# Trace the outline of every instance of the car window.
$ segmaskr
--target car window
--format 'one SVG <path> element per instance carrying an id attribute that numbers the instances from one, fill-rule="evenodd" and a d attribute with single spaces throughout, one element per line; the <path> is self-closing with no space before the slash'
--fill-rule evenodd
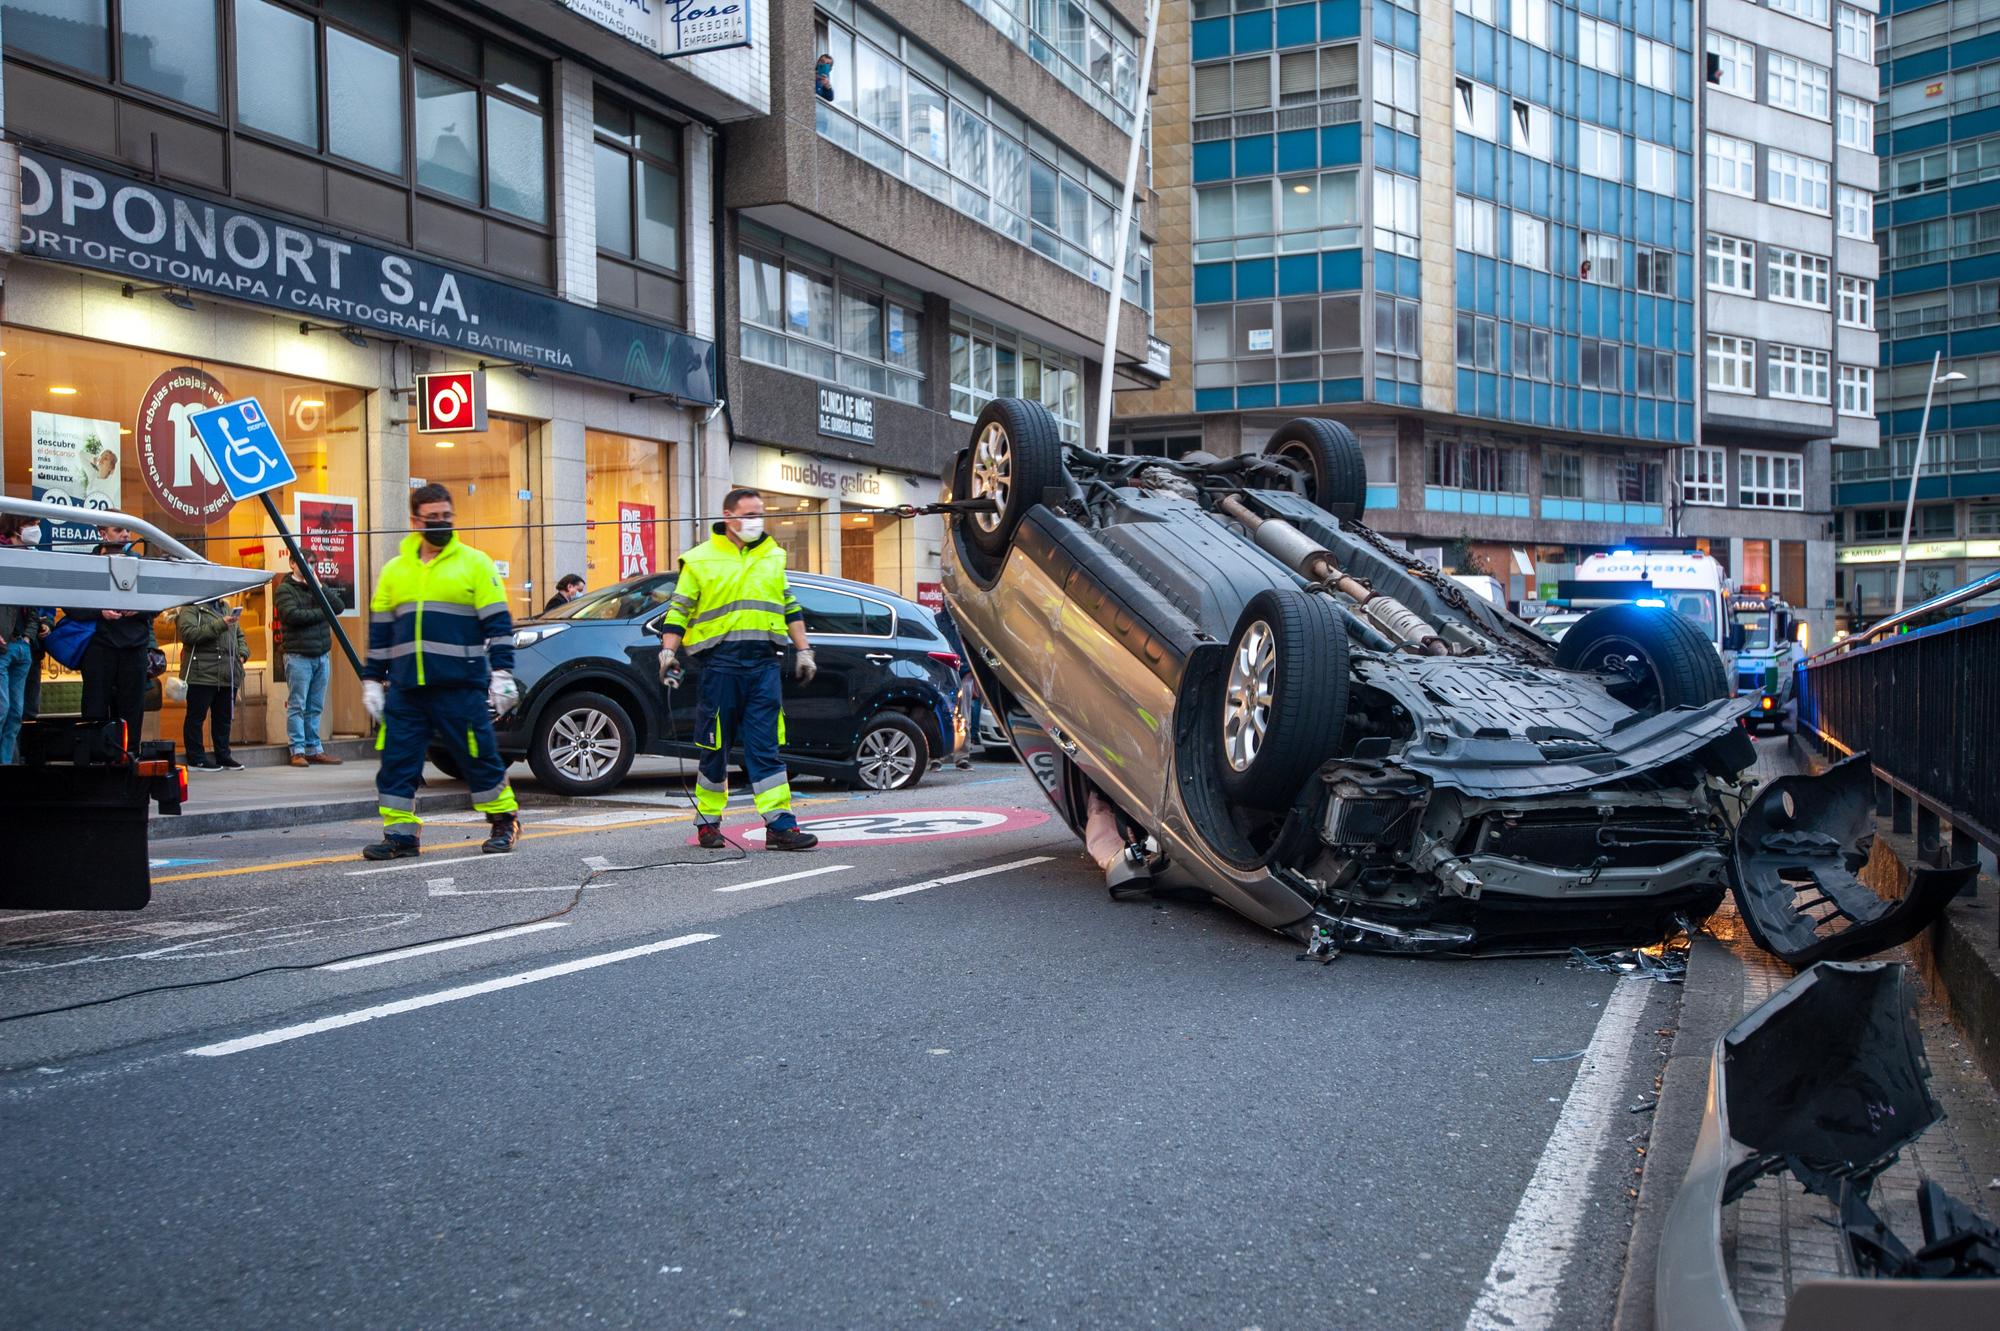
<path id="1" fill-rule="evenodd" d="M 914 612 L 904 610 L 896 615 L 897 630 L 900 636 L 927 643 L 938 643 L 946 641 L 934 626 L 929 614 L 921 610 Z"/>
<path id="2" fill-rule="evenodd" d="M 795 585 L 791 588 L 803 611 L 807 633 L 888 637 L 894 631 L 894 613 L 884 604 L 853 594 L 815 586 Z"/>
<path id="3" fill-rule="evenodd" d="M 1676 594 L 1671 602 L 1671 608 L 1698 626 L 1713 639 L 1716 626 L 1716 614 L 1714 598 L 1706 592 Z"/>
<path id="4" fill-rule="evenodd" d="M 675 575 L 668 574 L 619 585 L 596 592 L 588 592 L 563 606 L 547 613 L 543 618 L 573 620 L 620 620 L 638 617 L 664 607 L 671 596 L 675 582 Z"/>
<path id="5" fill-rule="evenodd" d="M 1745 632 L 1743 649 L 1747 651 L 1766 651 L 1771 647 L 1770 618 L 1767 614 L 1758 613 L 1737 616 L 1737 623 L 1743 627 Z"/>

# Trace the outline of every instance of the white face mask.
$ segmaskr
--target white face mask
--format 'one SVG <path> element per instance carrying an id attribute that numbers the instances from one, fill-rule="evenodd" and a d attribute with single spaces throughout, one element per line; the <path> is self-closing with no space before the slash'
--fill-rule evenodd
<path id="1" fill-rule="evenodd" d="M 739 519 L 737 534 L 740 540 L 747 544 L 758 540 L 764 534 L 764 520 L 760 515 Z"/>
<path id="2" fill-rule="evenodd" d="M 43 534 L 42 528 L 38 525 L 30 525 L 22 528 L 19 533 L 19 538 L 25 546 L 40 546 Z"/>

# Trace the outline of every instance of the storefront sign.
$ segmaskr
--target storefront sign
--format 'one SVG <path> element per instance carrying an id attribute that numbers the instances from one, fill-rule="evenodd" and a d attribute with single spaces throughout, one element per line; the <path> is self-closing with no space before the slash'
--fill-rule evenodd
<path id="1" fill-rule="evenodd" d="M 770 492 L 840 501 L 858 507 L 891 507 L 928 502 L 912 483 L 899 475 L 883 473 L 866 464 L 853 464 L 794 452 L 786 453 L 767 447 L 739 445 L 732 450 L 732 472 L 739 482 Z"/>
<path id="2" fill-rule="evenodd" d="M 1147 371 L 1164 379 L 1171 376 L 1172 366 L 1172 346 L 1157 337 L 1149 335 L 1147 339 L 1147 350 L 1144 366 Z"/>
<path id="3" fill-rule="evenodd" d="M 36 500 L 91 510 L 112 511 L 121 510 L 122 462 L 119 451 L 120 429 L 119 423 L 36 411 L 31 413 L 31 495 Z M 86 551 L 97 542 L 96 526 L 88 523 L 46 523 L 46 534 L 53 549 L 75 552 Z"/>
<path id="4" fill-rule="evenodd" d="M 751 45 L 750 0 L 561 0 L 573 12 L 664 58 Z"/>
<path id="5" fill-rule="evenodd" d="M 620 564 L 620 581 L 652 573 L 655 569 L 655 505 L 622 501 L 618 505 Z"/>
<path id="6" fill-rule="evenodd" d="M 158 376 L 143 394 L 135 424 L 135 456 L 148 488 L 164 510 L 181 522 L 206 526 L 219 521 L 234 504 L 220 474 L 189 420 L 193 414 L 223 405 L 230 400 L 225 387 L 210 374 L 192 367 L 177 367 Z"/>
<path id="7" fill-rule="evenodd" d="M 708 341 L 417 258 L 307 229 L 36 151 L 21 149 L 20 242 L 24 254 L 278 308 L 317 319 L 614 383 L 703 405 L 715 402 L 715 345 Z"/>
<path id="8" fill-rule="evenodd" d="M 1912 543 L 1907 549 L 1908 561 L 1923 561 L 1990 558 L 2000 556 L 2000 540 L 1947 540 Z M 1896 563 L 1903 553 L 1899 544 L 1847 546 L 1836 551 L 1836 563 L 1844 564 Z"/>
<path id="9" fill-rule="evenodd" d="M 919 605 L 934 612 L 944 610 L 944 600 L 941 582 L 919 582 L 916 586 L 916 600 Z"/>
<path id="10" fill-rule="evenodd" d="M 415 375 L 418 404 L 418 433 L 481 432 L 488 428 L 484 371 L 473 370 Z"/>
<path id="11" fill-rule="evenodd" d="M 818 392 L 818 430 L 821 434 L 850 441 L 871 443 L 875 440 L 874 421 L 874 403 L 871 398 L 833 388 L 821 387 Z"/>
<path id="12" fill-rule="evenodd" d="M 351 497 L 296 493 L 293 524 L 301 547 L 312 564 L 314 574 L 328 590 L 338 595 L 343 606 L 341 618 L 353 618 L 359 615 L 356 544 L 358 501 Z"/>

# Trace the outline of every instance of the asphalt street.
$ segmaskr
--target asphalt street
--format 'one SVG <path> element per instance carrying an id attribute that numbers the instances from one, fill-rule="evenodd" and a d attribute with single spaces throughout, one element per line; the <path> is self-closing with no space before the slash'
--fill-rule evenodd
<path id="1" fill-rule="evenodd" d="M 6 1126 L 0 1316 L 9 1326 L 540 1325 L 819 1327 L 1597 1327 L 1608 1323 L 1630 1225 L 1635 1119 L 1625 1108 L 1651 1088 L 1677 992 L 1539 960 L 1428 962 L 1346 955 L 1326 967 L 1222 910 L 1175 901 L 1118 903 L 1018 766 L 984 762 L 893 796 L 802 783 L 801 813 L 827 840 L 811 855 L 695 850 L 679 786 L 644 782 L 612 798 L 530 809 L 516 854 L 480 856 L 473 821 L 431 823 L 422 860 L 367 866 L 354 855 L 373 827 L 339 824 L 156 844 L 156 900 L 142 915 L 0 916 L 0 1018 L 76 1004 L 76 1010 L 0 1022 L 0 1118 Z"/>

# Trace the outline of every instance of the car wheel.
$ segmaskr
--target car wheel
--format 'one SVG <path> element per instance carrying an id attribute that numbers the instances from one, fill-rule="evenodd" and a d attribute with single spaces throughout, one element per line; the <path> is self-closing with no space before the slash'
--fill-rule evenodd
<path id="1" fill-rule="evenodd" d="M 1230 643 L 1230 658 L 1223 677 L 1215 730 L 1221 785 L 1229 800 L 1269 811 L 1291 807 L 1302 784 L 1325 759 L 1338 751 L 1346 714 L 1349 687 L 1348 638 L 1330 600 L 1285 587 L 1259 592 L 1244 610 Z"/>
<path id="2" fill-rule="evenodd" d="M 1304 498 L 1341 520 L 1359 520 L 1366 502 L 1366 462 L 1352 431 L 1339 422 L 1314 418 L 1298 418 L 1279 428 L 1265 444 L 1265 453 L 1298 473 Z"/>
<path id="3" fill-rule="evenodd" d="M 614 788 L 629 770 L 636 752 L 636 729 L 624 708 L 618 702 L 594 692 L 576 692 L 560 697 L 546 709 L 538 720 L 529 752 L 529 764 L 539 781 L 563 794 L 578 796 L 599 794 Z"/>
<path id="4" fill-rule="evenodd" d="M 1062 446 L 1058 425 L 1051 412 L 1037 401 L 1005 397 L 991 401 L 976 421 L 958 489 L 961 498 L 990 498 L 996 503 L 996 511 L 965 514 L 966 534 L 973 546 L 988 556 L 1004 555 L 1026 511 L 1042 501 L 1043 492 L 1062 483 Z"/>
<path id="5" fill-rule="evenodd" d="M 930 759 L 929 745 L 921 727 L 899 712 L 884 711 L 871 718 L 858 740 L 853 761 L 860 784 L 866 788 L 884 791 L 906 789 L 917 785 L 928 770 Z"/>
<path id="6" fill-rule="evenodd" d="M 1623 677 L 1609 689 L 1615 698 L 1644 714 L 1686 706 L 1700 706 L 1729 695 L 1729 684 L 1714 646 L 1696 625 L 1669 609 L 1616 604 L 1593 610 L 1570 628 L 1557 648 L 1556 663 L 1559 668 L 1611 674 Z"/>

